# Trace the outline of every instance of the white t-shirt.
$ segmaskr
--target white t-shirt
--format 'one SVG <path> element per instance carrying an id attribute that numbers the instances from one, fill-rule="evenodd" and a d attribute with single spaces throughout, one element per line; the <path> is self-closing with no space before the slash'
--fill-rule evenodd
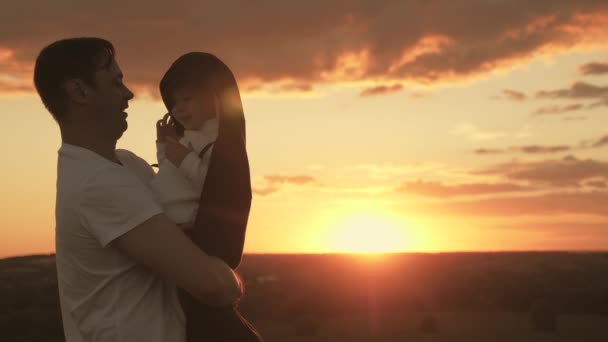
<path id="1" fill-rule="evenodd" d="M 194 152 L 189 153 L 178 167 L 166 158 L 164 153 L 165 143 L 157 143 L 157 155 L 159 170 L 150 183 L 151 188 L 166 214 L 171 220 L 185 228 L 192 226 L 195 220 L 204 183 L 208 169 L 213 148 L 212 145 L 200 159 L 199 155 L 206 146 L 217 139 L 219 119 L 215 118 L 206 121 L 199 130 L 184 130 L 184 136 L 178 141 L 185 146 L 192 145 Z"/>
<path id="2" fill-rule="evenodd" d="M 185 318 L 178 299 L 176 287 L 163 281 L 143 266 L 136 263 L 109 243 L 153 216 L 162 213 L 162 209 L 154 200 L 150 190 L 146 185 L 155 173 L 144 160 L 125 150 L 117 150 L 116 154 L 123 166 L 112 162 L 85 148 L 63 143 L 58 152 L 56 211 L 56 259 L 60 300 L 66 342 L 181 342 L 185 341 Z"/>

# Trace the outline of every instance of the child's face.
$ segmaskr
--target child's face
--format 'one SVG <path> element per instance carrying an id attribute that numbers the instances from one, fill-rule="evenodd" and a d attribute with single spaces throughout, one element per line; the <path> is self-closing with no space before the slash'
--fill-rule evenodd
<path id="1" fill-rule="evenodd" d="M 207 94 L 201 92 L 194 89 L 182 88 L 178 88 L 173 93 L 173 106 L 171 109 L 171 113 L 177 121 L 181 123 L 185 129 L 192 130 L 198 129 L 208 120 L 216 117 L 216 113 L 218 112 L 219 102 L 215 95 Z"/>

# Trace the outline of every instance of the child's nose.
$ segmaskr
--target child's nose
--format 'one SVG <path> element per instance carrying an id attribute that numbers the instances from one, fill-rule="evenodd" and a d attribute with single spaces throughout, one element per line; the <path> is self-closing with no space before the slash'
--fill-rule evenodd
<path id="1" fill-rule="evenodd" d="M 172 109 L 172 113 L 177 116 L 180 116 L 182 113 L 182 106 L 177 104 L 175 105 L 174 105 Z"/>

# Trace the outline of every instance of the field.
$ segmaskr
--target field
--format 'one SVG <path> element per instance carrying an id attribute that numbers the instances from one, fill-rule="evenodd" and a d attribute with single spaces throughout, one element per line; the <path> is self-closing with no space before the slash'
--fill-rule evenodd
<path id="1" fill-rule="evenodd" d="M 575 341 L 608 341 L 608 253 L 528 253 L 470 253 L 402 254 L 379 256 L 323 255 L 246 255 L 239 270 L 246 283 L 246 293 L 241 303 L 241 309 L 260 331 L 267 341 Z M 54 257 L 50 255 L 13 258 L 0 260 L 0 330 L 3 341 L 62 341 L 56 284 Z"/>

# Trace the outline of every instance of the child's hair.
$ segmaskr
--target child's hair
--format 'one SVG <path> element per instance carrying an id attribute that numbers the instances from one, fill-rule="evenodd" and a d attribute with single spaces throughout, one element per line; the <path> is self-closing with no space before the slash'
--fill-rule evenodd
<path id="1" fill-rule="evenodd" d="M 176 90 L 184 88 L 195 91 L 196 97 L 204 97 L 203 102 L 209 112 L 215 112 L 214 96 L 218 98 L 220 106 L 220 115 L 226 115 L 232 110 L 243 111 L 237 84 L 231 71 L 224 63 L 215 56 L 211 54 L 202 52 L 190 52 L 178 58 L 170 67 L 163 77 L 160 83 L 160 90 L 162 99 L 168 111 L 171 112 L 174 100 L 173 95 Z M 178 121 L 173 118 L 176 126 L 178 135 L 183 136 L 184 128 Z"/>

